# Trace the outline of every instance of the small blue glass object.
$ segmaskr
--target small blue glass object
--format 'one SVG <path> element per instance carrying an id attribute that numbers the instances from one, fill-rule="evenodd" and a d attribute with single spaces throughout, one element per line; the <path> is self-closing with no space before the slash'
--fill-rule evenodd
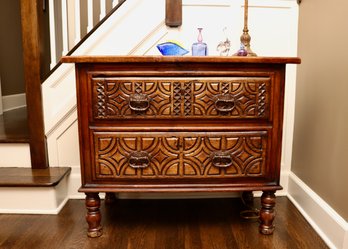
<path id="1" fill-rule="evenodd" d="M 189 51 L 183 48 L 183 47 L 176 43 L 172 42 L 167 42 L 156 45 L 159 51 L 160 51 L 162 55 L 167 56 L 181 56 L 187 54 Z"/>
<path id="2" fill-rule="evenodd" d="M 197 42 L 192 44 L 192 55 L 195 56 L 206 56 L 208 55 L 208 51 L 207 44 L 203 42 L 202 32 L 202 28 L 198 28 L 199 33 L 198 35 Z"/>

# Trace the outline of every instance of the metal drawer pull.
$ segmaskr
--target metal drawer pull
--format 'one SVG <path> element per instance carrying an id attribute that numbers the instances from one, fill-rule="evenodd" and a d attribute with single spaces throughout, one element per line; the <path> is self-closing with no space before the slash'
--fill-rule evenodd
<path id="1" fill-rule="evenodd" d="M 219 111 L 222 112 L 228 112 L 232 111 L 235 105 L 235 101 L 233 95 L 229 94 L 223 94 L 225 95 L 220 94 L 218 95 L 216 95 L 214 99 L 215 108 Z"/>
<path id="2" fill-rule="evenodd" d="M 233 163 L 232 157 L 230 153 L 226 152 L 217 151 L 219 152 L 214 152 L 211 157 L 212 159 L 212 164 L 216 167 L 225 168 L 231 166 Z"/>
<path id="3" fill-rule="evenodd" d="M 129 163 L 130 167 L 137 169 L 138 168 L 145 168 L 149 166 L 150 162 L 150 157 L 148 153 L 144 151 L 138 151 L 136 152 L 132 152 L 129 157 Z"/>
<path id="4" fill-rule="evenodd" d="M 129 100 L 129 105 L 130 109 L 134 110 L 135 111 L 145 111 L 149 108 L 150 104 L 150 99 L 148 95 L 147 94 L 143 94 L 139 93 L 140 94 L 134 94 L 130 95 Z"/>

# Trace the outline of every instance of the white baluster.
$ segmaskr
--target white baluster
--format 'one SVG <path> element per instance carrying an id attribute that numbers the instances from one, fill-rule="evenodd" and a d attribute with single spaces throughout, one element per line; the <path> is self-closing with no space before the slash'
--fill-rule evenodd
<path id="1" fill-rule="evenodd" d="M 66 0 L 62 0 L 62 33 L 63 49 L 62 54 L 63 56 L 67 54 L 68 52 L 68 20 L 67 5 Z"/>
<path id="2" fill-rule="evenodd" d="M 106 0 L 100 0 L 100 15 L 99 20 L 101 20 L 105 17 L 106 13 Z"/>
<path id="3" fill-rule="evenodd" d="M 74 40 L 75 46 L 81 39 L 81 27 L 80 10 L 80 0 L 75 0 L 75 12 L 74 16 L 75 24 L 75 42 Z"/>
<path id="4" fill-rule="evenodd" d="M 93 20 L 93 0 L 88 0 L 87 5 L 88 18 L 87 31 L 88 32 L 93 29 L 94 25 Z"/>
<path id="5" fill-rule="evenodd" d="M 57 55 L 56 46 L 56 41 L 55 22 L 55 15 L 54 0 L 49 0 L 49 19 L 50 37 L 50 45 L 51 59 L 50 68 L 52 69 L 57 63 L 57 58 L 56 53 Z"/>

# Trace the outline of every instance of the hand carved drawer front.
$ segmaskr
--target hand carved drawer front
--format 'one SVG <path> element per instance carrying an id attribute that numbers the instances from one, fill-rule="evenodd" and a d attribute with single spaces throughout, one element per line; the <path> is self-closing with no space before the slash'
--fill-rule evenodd
<path id="1" fill-rule="evenodd" d="M 270 87 L 270 77 L 265 77 L 243 78 L 239 77 L 229 78 L 227 77 L 221 78 L 130 78 L 95 78 L 92 80 L 93 88 L 93 93 L 94 119 L 144 118 L 234 118 L 258 118 L 267 119 L 269 115 Z"/>
<path id="2" fill-rule="evenodd" d="M 97 237 L 101 235 L 101 224 L 99 192 L 106 192 L 106 199 L 111 200 L 113 193 L 128 192 L 155 192 L 159 193 L 174 192 L 245 192 L 250 196 L 253 191 L 262 191 L 259 231 L 264 234 L 273 234 L 275 191 L 283 188 L 279 185 L 280 171 L 285 75 L 285 63 L 300 63 L 299 58 L 231 57 L 94 57 L 85 57 L 64 57 L 63 62 L 76 62 L 77 90 L 77 99 L 82 185 L 79 191 L 86 193 L 88 236 Z"/>
<path id="3" fill-rule="evenodd" d="M 191 179 L 222 178 L 245 177 L 258 177 L 266 175 L 267 132 L 260 132 L 193 133 L 153 133 L 147 134 L 136 132 L 94 132 L 95 170 L 94 174 L 96 179 L 113 179 L 118 180 L 139 178 L 146 179 L 161 179 L 165 178 L 177 180 L 191 178 Z"/>

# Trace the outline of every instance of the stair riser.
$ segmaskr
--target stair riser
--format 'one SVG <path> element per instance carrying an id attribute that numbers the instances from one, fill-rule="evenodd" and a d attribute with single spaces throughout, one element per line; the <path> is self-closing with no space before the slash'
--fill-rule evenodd
<path id="1" fill-rule="evenodd" d="M 3 144 L 0 144 L 0 167 L 31 167 L 30 149 L 29 144 L 6 143 L 1 143 Z"/>
<path id="2" fill-rule="evenodd" d="M 10 213 L 33 214 L 58 214 L 68 200 L 67 189 L 68 179 L 66 175 L 63 180 L 57 185 L 53 187 L 0 187 L 0 199 L 5 201 L 0 202 L 0 213 Z"/>

